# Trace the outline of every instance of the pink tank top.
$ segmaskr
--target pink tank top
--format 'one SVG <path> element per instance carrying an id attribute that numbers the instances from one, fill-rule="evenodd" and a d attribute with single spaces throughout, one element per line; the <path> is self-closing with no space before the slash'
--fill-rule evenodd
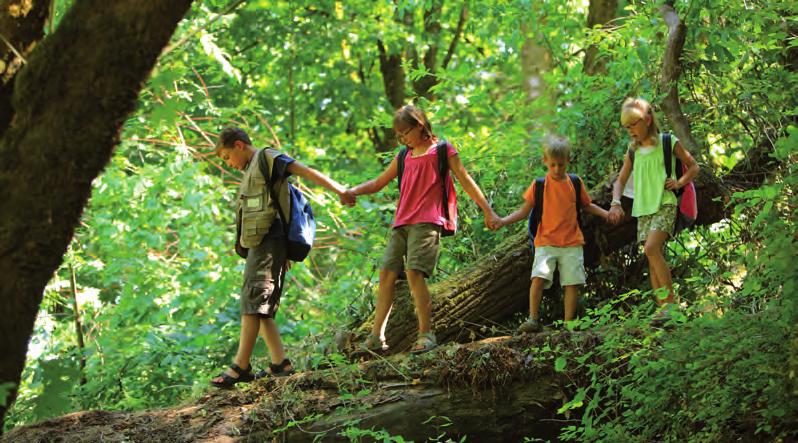
<path id="1" fill-rule="evenodd" d="M 405 158 L 405 163 L 403 175 L 401 182 L 400 196 L 393 227 L 395 228 L 406 225 L 422 223 L 431 223 L 443 226 L 445 221 L 442 190 L 438 169 L 438 158 L 436 152 L 435 143 L 422 155 L 414 158 L 410 152 Z M 451 144 L 447 142 L 447 158 L 458 154 Z M 451 174 L 446 187 L 450 189 L 450 195 L 454 195 Z"/>

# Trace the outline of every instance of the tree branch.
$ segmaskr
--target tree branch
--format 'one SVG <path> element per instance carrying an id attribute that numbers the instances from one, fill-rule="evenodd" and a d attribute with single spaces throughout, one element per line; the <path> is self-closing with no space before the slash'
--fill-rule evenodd
<path id="1" fill-rule="evenodd" d="M 462 6 L 457 26 L 453 37 L 443 61 L 441 67 L 444 71 L 447 67 L 452 58 L 467 19 L 468 10 L 467 9 L 467 0 L 465 0 Z"/>

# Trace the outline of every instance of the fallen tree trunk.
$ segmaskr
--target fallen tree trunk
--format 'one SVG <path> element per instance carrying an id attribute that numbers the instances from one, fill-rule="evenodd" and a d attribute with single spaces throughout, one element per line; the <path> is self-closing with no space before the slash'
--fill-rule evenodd
<path id="1" fill-rule="evenodd" d="M 302 442 L 316 439 L 350 441 L 352 436 L 376 437 L 372 432 L 384 430 L 388 434 L 421 441 L 444 435 L 456 441 L 465 436 L 471 441 L 521 441 L 525 437 L 555 439 L 565 421 L 554 413 L 570 394 L 568 390 L 575 373 L 564 374 L 553 371 L 553 353 L 542 355 L 536 351 L 545 345 L 580 354 L 595 347 L 601 337 L 591 332 L 574 333 L 546 333 L 513 337 L 501 337 L 463 345 L 450 344 L 418 357 L 396 356 L 301 373 L 289 377 L 264 379 L 232 391 L 214 390 L 190 406 L 134 413 L 96 411 L 80 412 L 15 429 L 0 438 L 0 442 L 85 441 L 215 442 L 240 441 L 277 441 Z"/>

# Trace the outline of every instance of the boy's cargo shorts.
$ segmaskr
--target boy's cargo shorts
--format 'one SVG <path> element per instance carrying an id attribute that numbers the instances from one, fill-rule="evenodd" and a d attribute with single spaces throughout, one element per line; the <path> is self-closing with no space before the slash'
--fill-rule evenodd
<path id="1" fill-rule="evenodd" d="M 433 223 L 420 223 L 418 224 L 404 225 L 393 229 L 391 237 L 383 257 L 382 269 L 400 273 L 404 268 L 423 272 L 427 278 L 432 274 L 437 262 L 440 246 L 441 226 Z M 406 264 L 404 259 L 406 256 Z"/>
<path id="2" fill-rule="evenodd" d="M 671 238 L 673 236 L 676 218 L 676 205 L 663 205 L 656 213 L 644 216 L 639 216 L 637 224 L 638 228 L 637 235 L 638 242 L 645 242 L 650 231 L 660 231 L 667 232 Z"/>
<path id="3" fill-rule="evenodd" d="M 585 284 L 586 278 L 584 266 L 583 246 L 564 247 L 547 246 L 535 247 L 535 255 L 532 269 L 531 278 L 539 277 L 545 279 L 544 290 L 552 287 L 554 274 L 555 270 L 559 269 L 560 283 L 561 286 L 581 285 Z"/>
<path id="4" fill-rule="evenodd" d="M 271 238 L 267 235 L 258 246 L 249 249 L 244 272 L 244 282 L 241 290 L 240 305 L 242 315 L 257 315 L 263 318 L 274 318 L 279 307 L 284 278 L 284 265 L 286 261 L 285 237 Z"/>

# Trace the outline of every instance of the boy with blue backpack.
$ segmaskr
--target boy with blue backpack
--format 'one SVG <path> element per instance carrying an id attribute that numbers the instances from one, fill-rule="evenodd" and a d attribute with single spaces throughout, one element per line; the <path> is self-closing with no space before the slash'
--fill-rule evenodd
<path id="1" fill-rule="evenodd" d="M 534 255 L 529 296 L 530 306 L 530 318 L 519 327 L 519 333 L 539 332 L 543 329 L 539 319 L 539 308 L 544 289 L 551 287 L 555 270 L 559 269 L 560 283 L 564 288 L 564 321 L 573 320 L 577 308 L 578 286 L 585 284 L 585 275 L 583 253 L 584 238 L 578 221 L 582 210 L 606 220 L 609 212 L 592 203 L 581 179 L 577 175 L 567 173 L 570 156 L 570 146 L 565 138 L 548 136 L 543 145 L 543 162 L 549 171 L 545 177 L 536 178 L 524 194 L 524 203 L 518 210 L 501 219 L 492 227 L 497 228 L 529 217 L 529 230 Z"/>
<path id="2" fill-rule="evenodd" d="M 241 327 L 238 351 L 230 368 L 212 380 L 211 385 L 222 388 L 229 388 L 240 382 L 248 382 L 263 376 L 284 376 L 293 373 L 293 367 L 285 352 L 274 317 L 279 307 L 285 272 L 289 260 L 300 261 L 305 258 L 312 244 L 315 226 L 309 206 L 301 193 L 288 183 L 287 178 L 293 174 L 324 187 L 340 196 L 343 203 L 353 205 L 355 200 L 345 195 L 346 188 L 325 175 L 274 149 L 255 149 L 246 131 L 231 126 L 221 132 L 214 152 L 230 167 L 244 171 L 238 194 L 236 213 L 236 252 L 246 260 L 243 284 L 240 297 L 241 315 Z M 259 330 L 265 340 L 270 353 L 271 363 L 267 369 L 253 374 L 250 359 Z"/>

